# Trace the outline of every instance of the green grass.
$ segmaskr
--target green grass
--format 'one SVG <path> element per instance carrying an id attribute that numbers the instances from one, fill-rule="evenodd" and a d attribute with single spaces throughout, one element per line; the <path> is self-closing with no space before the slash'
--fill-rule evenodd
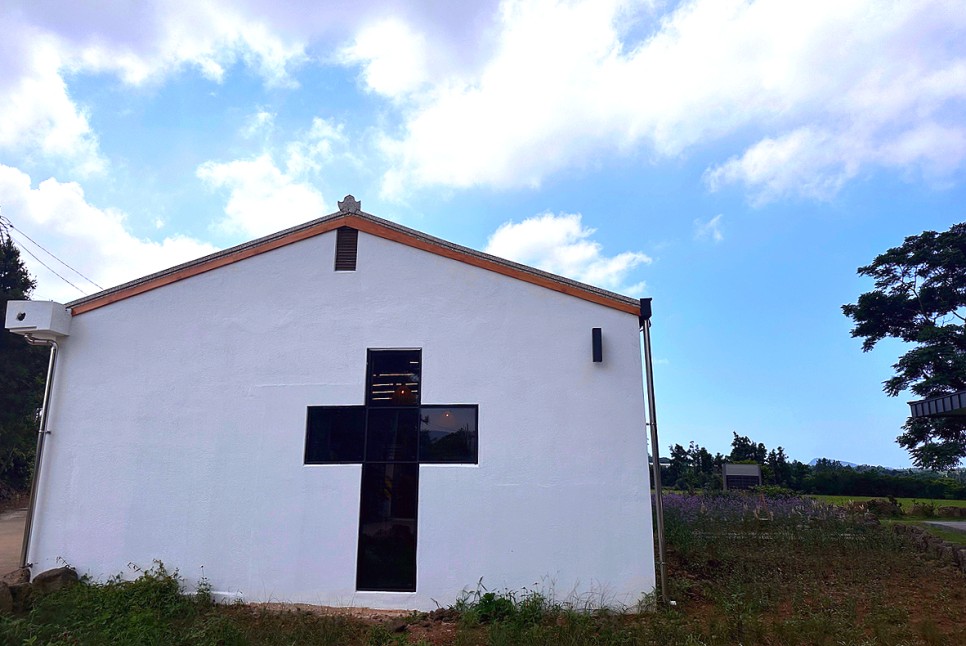
<path id="1" fill-rule="evenodd" d="M 903 510 L 908 510 L 916 503 L 935 505 L 937 508 L 943 506 L 966 507 L 966 500 L 926 499 L 928 498 L 899 498 L 895 499 L 902 505 Z M 837 505 L 843 505 L 851 501 L 861 502 L 877 498 L 879 499 L 886 498 L 886 496 L 849 496 L 827 495 L 811 495 L 810 497 L 827 503 Z"/>
<path id="2" fill-rule="evenodd" d="M 919 526 L 923 528 L 930 533 L 954 545 L 966 547 L 966 530 L 959 530 L 927 523 L 915 523 Z"/>
<path id="3" fill-rule="evenodd" d="M 464 646 L 629 646 L 642 643 L 666 646 L 730 645 L 896 645 L 966 644 L 966 587 L 962 573 L 913 549 L 885 523 L 879 527 L 822 504 L 781 498 L 676 495 L 666 500 L 670 595 L 678 605 L 660 609 L 648 598 L 630 612 L 595 611 L 585 602 L 573 606 L 531 591 L 489 591 L 481 588 L 455 605 L 444 625 L 426 615 L 412 614 L 404 631 L 389 623 L 299 611 L 282 611 L 239 605 L 213 605 L 207 586 L 186 595 L 179 577 L 158 564 L 132 583 L 116 579 L 100 584 L 87 581 L 37 600 L 29 614 L 0 618 L 0 644 L 70 644 L 259 645 L 323 644 L 354 646 L 453 645 Z"/>

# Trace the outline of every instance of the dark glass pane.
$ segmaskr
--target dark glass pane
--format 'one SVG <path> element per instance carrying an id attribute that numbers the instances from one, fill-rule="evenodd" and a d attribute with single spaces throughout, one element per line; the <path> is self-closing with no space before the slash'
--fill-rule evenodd
<path id="1" fill-rule="evenodd" d="M 359 548 L 357 568 L 357 589 L 373 591 L 416 591 L 416 534 L 418 483 L 418 464 L 363 464 L 362 475 Z"/>
<path id="2" fill-rule="evenodd" d="M 419 459 L 421 463 L 478 463 L 477 406 L 460 406 L 440 407 L 424 407 L 420 409 L 419 450 Z"/>
<path id="3" fill-rule="evenodd" d="M 341 462 L 361 462 L 363 458 L 365 434 L 365 408 L 360 406 L 354 407 L 308 407 L 305 453 L 305 464 Z"/>
<path id="4" fill-rule="evenodd" d="M 418 406 L 420 401 L 421 350 L 369 350 L 367 399 L 370 406 Z"/>
<path id="5" fill-rule="evenodd" d="M 368 414 L 366 461 L 416 461 L 417 455 L 419 413 L 417 408 L 408 409 L 370 409 Z"/>

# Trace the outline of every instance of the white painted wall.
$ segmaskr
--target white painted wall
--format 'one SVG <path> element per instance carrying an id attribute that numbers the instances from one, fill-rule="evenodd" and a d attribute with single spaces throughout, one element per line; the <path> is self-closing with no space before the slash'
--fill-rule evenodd
<path id="1" fill-rule="evenodd" d="M 452 603 L 464 588 L 473 589 L 480 578 L 489 590 L 552 587 L 559 600 L 574 593 L 610 604 L 632 604 L 655 585 L 638 326 L 634 316 L 361 233 L 357 272 L 334 273 L 334 231 L 74 317 L 69 338 L 62 342 L 31 553 L 35 573 L 65 562 L 100 579 L 124 571 L 130 561 L 145 567 L 158 558 L 194 583 L 204 573 L 217 591 L 237 592 L 246 600 L 425 609 Z M 416 593 L 358 593 L 354 590 L 361 470 L 359 465 L 302 465 L 307 405 L 363 405 L 367 348 L 418 347 L 423 348 L 423 403 L 479 403 L 479 465 L 421 465 Z M 604 363 L 591 362 L 591 327 L 603 328 Z"/>

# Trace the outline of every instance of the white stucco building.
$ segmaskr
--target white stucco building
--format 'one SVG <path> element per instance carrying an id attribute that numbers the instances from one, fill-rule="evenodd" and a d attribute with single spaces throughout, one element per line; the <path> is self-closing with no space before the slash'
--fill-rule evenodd
<path id="1" fill-rule="evenodd" d="M 481 580 L 489 590 L 550 589 L 560 601 L 574 595 L 609 605 L 632 604 L 655 586 L 640 347 L 638 301 L 458 246 L 365 214 L 349 195 L 337 213 L 96 294 L 43 314 L 38 303 L 11 304 L 6 327 L 41 338 L 56 338 L 59 345 L 27 556 L 34 574 L 64 563 L 100 579 L 159 559 L 193 583 L 203 575 L 227 598 L 389 608 L 430 609 L 450 603 Z"/>

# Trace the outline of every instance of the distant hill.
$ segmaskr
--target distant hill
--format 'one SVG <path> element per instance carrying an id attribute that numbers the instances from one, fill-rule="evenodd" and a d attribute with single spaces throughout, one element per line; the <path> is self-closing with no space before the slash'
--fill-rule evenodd
<path id="1" fill-rule="evenodd" d="M 919 469 L 904 467 L 891 467 L 879 465 L 859 464 L 840 460 L 828 459 L 842 467 L 850 467 L 859 471 L 866 470 L 882 470 L 893 473 L 925 473 L 926 471 Z M 820 458 L 813 458 L 808 464 L 808 466 L 814 467 Z"/>
<path id="2" fill-rule="evenodd" d="M 869 465 L 861 465 L 845 461 L 829 459 L 830 461 L 835 462 L 839 465 L 844 467 L 848 467 L 871 466 Z M 828 459 L 826 458 L 814 458 L 808 462 L 808 466 L 815 466 L 817 462 L 821 459 Z"/>

